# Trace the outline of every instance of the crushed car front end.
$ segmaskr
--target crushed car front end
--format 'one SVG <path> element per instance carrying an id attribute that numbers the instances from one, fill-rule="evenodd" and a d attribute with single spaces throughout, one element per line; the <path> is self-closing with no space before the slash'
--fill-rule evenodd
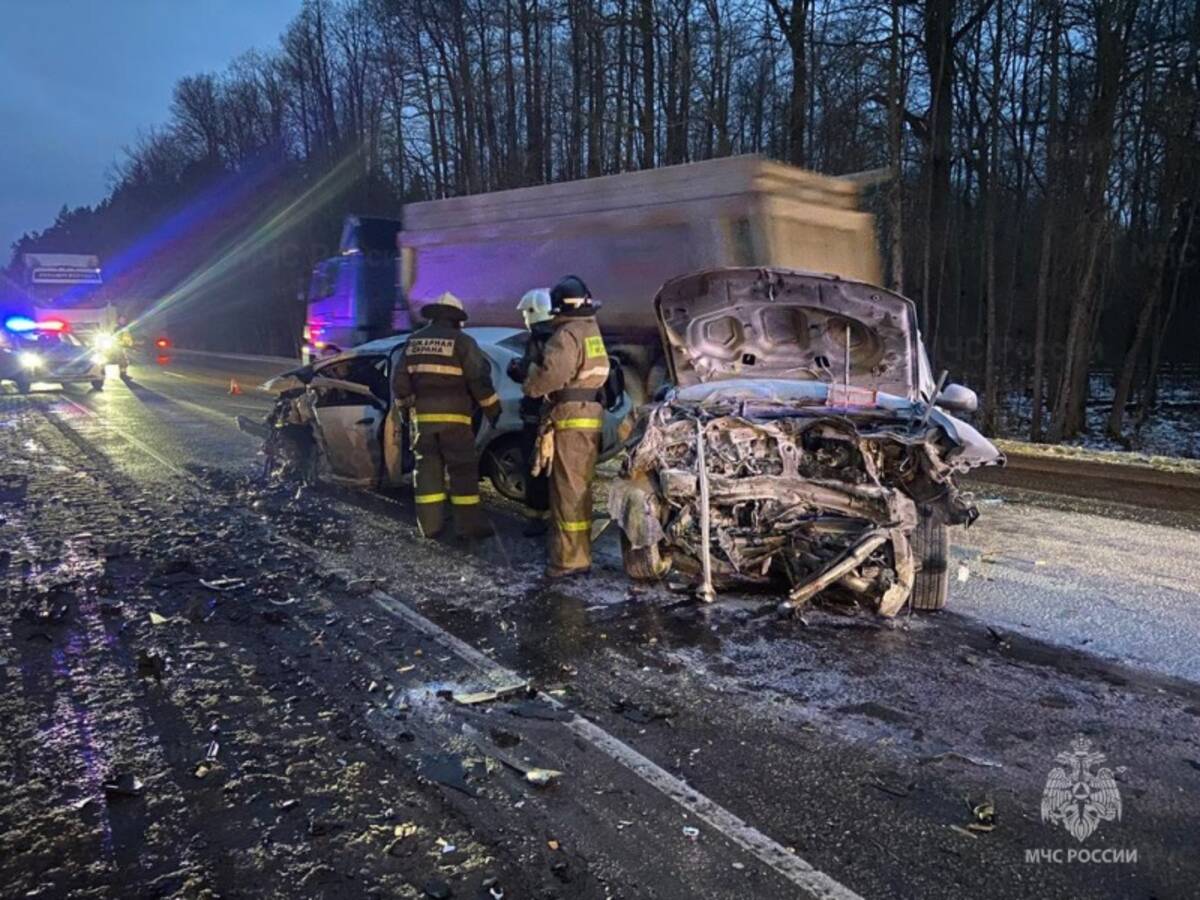
<path id="1" fill-rule="evenodd" d="M 910 302 L 880 289 L 814 274 L 752 269 L 728 269 L 696 274 L 667 284 L 656 301 L 675 388 L 663 400 L 642 409 L 638 434 L 609 498 L 610 512 L 621 527 L 626 568 L 634 578 L 670 577 L 697 585 L 709 599 L 713 590 L 741 585 L 784 587 L 788 609 L 797 609 L 819 595 L 892 616 L 911 598 L 922 608 L 938 608 L 946 599 L 945 527 L 972 522 L 977 514 L 969 496 L 959 490 L 955 477 L 975 466 L 1002 462 L 999 452 L 971 427 L 937 408 Z"/>

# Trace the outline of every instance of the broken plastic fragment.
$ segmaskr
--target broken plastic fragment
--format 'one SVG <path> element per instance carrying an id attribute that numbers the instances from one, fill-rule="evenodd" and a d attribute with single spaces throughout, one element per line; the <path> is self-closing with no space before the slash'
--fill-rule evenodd
<path id="1" fill-rule="evenodd" d="M 518 693 L 527 689 L 528 683 L 523 681 L 490 690 L 471 692 L 454 692 L 451 696 L 453 701 L 461 705 L 472 705 L 494 701 Z"/>
<path id="2" fill-rule="evenodd" d="M 231 591 L 245 586 L 246 582 L 244 579 L 232 577 L 221 577 L 210 580 L 200 579 L 200 583 L 203 587 L 220 592 Z"/>
<path id="3" fill-rule="evenodd" d="M 536 786 L 545 786 L 563 775 L 561 771 L 539 768 L 535 768 L 525 772 L 525 777 L 526 781 Z"/>
<path id="4" fill-rule="evenodd" d="M 167 623 L 169 619 L 156 612 L 152 611 L 149 614 L 149 619 L 152 625 L 162 625 Z"/>
<path id="5" fill-rule="evenodd" d="M 102 785 L 107 797 L 111 800 L 127 797 L 135 797 L 141 794 L 143 787 L 143 782 L 133 774 L 123 773 L 105 782 Z"/>
<path id="6" fill-rule="evenodd" d="M 698 839 L 700 834 L 699 829 L 693 826 L 683 826 L 682 831 L 683 835 L 690 840 L 694 841 Z"/>
<path id="7" fill-rule="evenodd" d="M 394 827 L 394 836 L 398 839 L 402 839 L 416 835 L 418 830 L 416 823 L 411 821 L 405 823 L 399 824 Z"/>

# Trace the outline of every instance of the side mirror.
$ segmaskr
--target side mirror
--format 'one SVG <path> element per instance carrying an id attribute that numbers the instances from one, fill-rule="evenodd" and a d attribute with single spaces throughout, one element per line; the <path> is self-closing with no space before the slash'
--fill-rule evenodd
<path id="1" fill-rule="evenodd" d="M 959 384 L 947 384 L 936 397 L 935 405 L 951 411 L 963 413 L 974 413 L 978 408 L 978 397 L 974 390 Z"/>

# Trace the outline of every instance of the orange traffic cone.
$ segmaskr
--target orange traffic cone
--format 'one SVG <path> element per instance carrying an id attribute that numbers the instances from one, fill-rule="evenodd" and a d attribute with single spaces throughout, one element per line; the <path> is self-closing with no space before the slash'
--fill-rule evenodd
<path id="1" fill-rule="evenodd" d="M 234 396 L 243 394 L 242 390 L 236 381 L 236 380 L 231 378 L 229 390 L 228 394 Z"/>

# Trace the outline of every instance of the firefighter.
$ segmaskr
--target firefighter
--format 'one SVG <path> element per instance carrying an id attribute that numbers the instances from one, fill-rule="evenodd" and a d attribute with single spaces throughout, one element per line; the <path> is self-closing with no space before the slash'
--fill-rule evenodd
<path id="1" fill-rule="evenodd" d="M 415 499 L 418 524 L 424 538 L 438 537 L 444 526 L 444 505 L 448 498 L 453 510 L 456 532 L 460 538 L 486 537 L 493 533 L 480 505 L 478 464 L 472 422 L 475 409 L 481 410 L 494 425 L 502 410 L 491 379 L 490 363 L 473 339 L 461 331 L 467 316 L 462 304 L 454 295 L 446 292 L 420 310 L 430 324 L 413 334 L 401 351 L 394 368 L 393 396 L 398 404 L 412 408 L 416 462 Z"/>
<path id="2" fill-rule="evenodd" d="M 550 292 L 553 333 L 545 346 L 543 363 L 532 366 L 523 384 L 524 395 L 548 400 L 538 451 L 539 463 L 549 462 L 550 490 L 549 557 L 546 574 L 553 579 L 581 575 L 590 572 L 592 512 L 591 486 L 601 441 L 603 408 L 599 398 L 609 372 L 609 359 L 596 319 L 591 295 L 581 278 L 567 275 Z"/>
<path id="3" fill-rule="evenodd" d="M 544 400 L 523 395 L 519 410 L 522 421 L 521 448 L 523 457 L 527 464 L 525 502 L 530 512 L 524 532 L 525 536 L 540 536 L 547 532 L 546 516 L 549 509 L 549 480 L 547 472 L 540 472 L 535 475 L 530 467 L 535 460 Z M 506 373 L 516 382 L 523 383 L 532 367 L 542 363 L 546 344 L 555 329 L 552 320 L 550 293 L 546 288 L 527 291 L 517 306 L 530 333 L 522 357 L 510 362 Z"/>

